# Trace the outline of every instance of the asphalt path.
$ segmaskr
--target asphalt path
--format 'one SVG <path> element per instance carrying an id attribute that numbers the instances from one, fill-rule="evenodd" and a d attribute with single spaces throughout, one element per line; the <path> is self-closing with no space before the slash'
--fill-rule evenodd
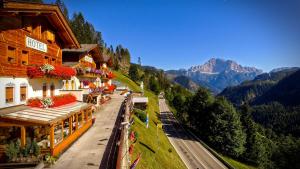
<path id="1" fill-rule="evenodd" d="M 185 130 L 174 117 L 172 111 L 171 113 L 164 99 L 161 96 L 159 100 L 160 116 L 161 120 L 163 124 L 164 131 L 177 152 L 185 164 L 189 169 L 226 169 L 227 167 L 215 157 L 199 142 L 198 138 L 188 131 Z"/>

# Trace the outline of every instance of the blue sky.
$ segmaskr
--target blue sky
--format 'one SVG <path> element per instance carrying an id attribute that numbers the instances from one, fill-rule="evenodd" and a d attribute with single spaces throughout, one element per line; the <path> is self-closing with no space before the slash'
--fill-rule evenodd
<path id="1" fill-rule="evenodd" d="M 87 20 L 92 23 L 97 30 L 102 32 L 105 42 L 114 46 L 121 44 L 125 47 L 129 48 L 132 56 L 132 62 L 137 62 L 137 58 L 140 57 L 143 65 L 150 65 L 167 70 L 169 69 L 188 68 L 193 65 L 202 64 L 210 58 L 214 57 L 234 60 L 243 65 L 252 66 L 268 71 L 274 68 L 288 66 L 300 66 L 300 1 L 285 0 L 197 0 L 193 1 L 187 0 L 99 0 L 86 0 L 82 1 L 76 0 L 64 0 L 67 6 L 71 17 L 73 12 L 82 12 Z"/>

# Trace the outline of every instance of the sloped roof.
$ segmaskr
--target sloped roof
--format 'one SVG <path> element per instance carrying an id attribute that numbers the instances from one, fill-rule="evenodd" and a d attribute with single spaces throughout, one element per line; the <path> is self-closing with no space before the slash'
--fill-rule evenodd
<path id="1" fill-rule="evenodd" d="M 57 5 L 49 4 L 34 3 L 24 2 L 10 1 L 6 0 L 2 0 L 0 4 L 0 15 L 4 16 L 7 15 L 13 15 L 20 16 L 24 15 L 35 16 L 45 16 L 52 25 L 57 29 L 57 33 L 64 43 L 62 44 L 64 48 L 78 48 L 81 46 L 80 45 L 71 29 L 71 28 L 68 22 L 65 17 L 62 13 L 60 9 Z"/>
<path id="2" fill-rule="evenodd" d="M 80 44 L 80 48 L 76 49 L 73 48 L 73 49 L 66 48 L 61 51 L 65 52 L 77 52 L 81 53 L 88 52 L 98 47 L 98 44 Z"/>
<path id="3" fill-rule="evenodd" d="M 85 54 L 91 52 L 93 53 L 92 57 L 93 57 L 95 61 L 103 62 L 107 62 L 109 60 L 110 56 L 106 55 L 101 53 L 100 46 L 97 44 L 80 44 L 81 47 L 77 49 L 69 49 L 67 48 L 62 50 L 63 52 L 63 56 L 66 55 L 73 55 L 77 53 L 77 55 L 80 55 Z"/>

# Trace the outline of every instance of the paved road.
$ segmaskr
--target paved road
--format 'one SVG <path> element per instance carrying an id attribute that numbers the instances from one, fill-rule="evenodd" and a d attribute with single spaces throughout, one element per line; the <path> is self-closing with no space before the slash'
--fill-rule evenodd
<path id="1" fill-rule="evenodd" d="M 159 101 L 160 112 L 161 120 L 163 124 L 165 133 L 166 133 L 170 141 L 174 147 L 181 158 L 189 169 L 226 169 L 226 167 L 217 159 L 205 148 L 201 144 L 192 134 L 183 129 L 174 117 L 170 111 L 164 99 L 160 98 Z"/>
<path id="2" fill-rule="evenodd" d="M 125 97 L 118 94 L 112 95 L 112 100 L 106 103 L 100 108 L 99 112 L 95 113 L 96 119 L 95 124 L 85 133 L 67 150 L 63 153 L 52 169 L 86 169 L 113 168 L 115 161 L 114 157 L 118 156 L 115 154 L 117 146 L 116 145 L 116 141 L 118 141 L 118 124 L 121 118 L 119 110 L 122 103 Z"/>

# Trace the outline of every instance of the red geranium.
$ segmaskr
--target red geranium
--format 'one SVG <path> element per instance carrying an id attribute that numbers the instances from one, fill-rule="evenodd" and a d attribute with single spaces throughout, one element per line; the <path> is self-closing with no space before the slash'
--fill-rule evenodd
<path id="1" fill-rule="evenodd" d="M 76 97 L 74 95 L 70 94 L 61 94 L 63 95 L 59 95 L 51 97 L 51 98 L 53 102 L 53 104 L 49 107 L 56 107 L 60 106 L 74 102 L 76 102 Z M 39 107 L 39 108 L 43 107 L 41 101 L 41 99 L 39 98 L 31 98 L 27 100 L 27 105 L 31 107 Z"/>
<path id="2" fill-rule="evenodd" d="M 42 104 L 39 98 L 31 98 L 27 100 L 27 105 L 31 107 L 42 107 Z"/>
<path id="3" fill-rule="evenodd" d="M 46 75 L 57 78 L 68 79 L 72 78 L 71 77 L 76 75 L 76 70 L 72 68 L 63 66 L 54 66 L 54 69 L 49 72 L 46 72 L 46 73 L 41 70 L 40 66 L 31 66 L 27 67 L 27 74 L 29 77 L 30 78 L 41 78 Z"/>
<path id="4" fill-rule="evenodd" d="M 110 72 L 108 73 L 107 74 L 107 78 L 112 79 L 116 76 L 111 72 Z"/>
<path id="5" fill-rule="evenodd" d="M 54 70 L 50 71 L 49 74 L 50 76 L 54 76 L 60 78 L 66 79 L 70 79 L 71 77 L 76 75 L 76 73 L 75 69 L 69 67 L 59 66 L 54 66 Z"/>
<path id="6" fill-rule="evenodd" d="M 32 66 L 28 66 L 27 69 L 27 74 L 29 77 L 30 78 L 40 78 L 44 76 L 45 75 L 44 72 L 39 68 L 41 67 Z"/>
<path id="7" fill-rule="evenodd" d="M 56 107 L 67 104 L 71 103 L 76 101 L 76 97 L 74 95 L 70 94 L 64 94 L 62 95 L 54 96 L 52 97 L 53 103 L 54 104 L 50 107 Z"/>
<path id="8" fill-rule="evenodd" d="M 110 91 L 114 91 L 116 89 L 116 85 L 112 84 L 113 85 L 108 86 L 108 90 Z"/>

